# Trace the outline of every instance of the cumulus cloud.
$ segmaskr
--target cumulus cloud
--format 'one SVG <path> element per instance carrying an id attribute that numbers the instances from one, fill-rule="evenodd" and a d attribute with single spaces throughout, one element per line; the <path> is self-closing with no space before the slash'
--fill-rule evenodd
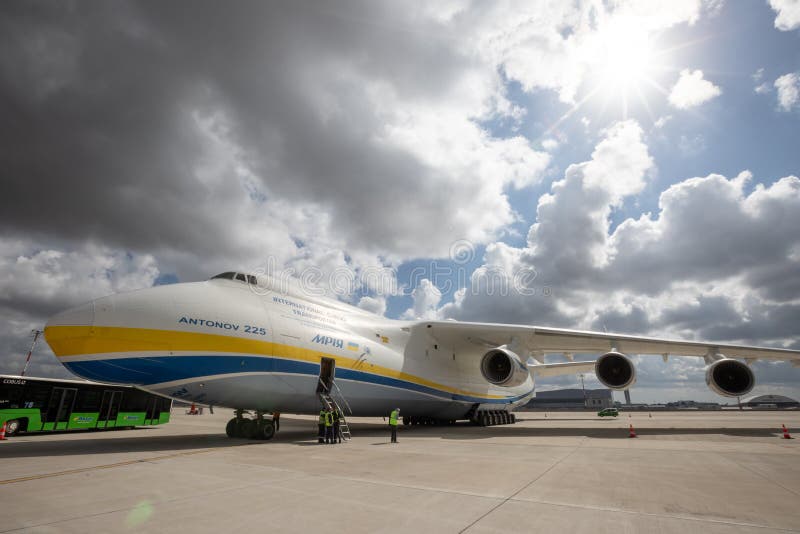
<path id="1" fill-rule="evenodd" d="M 770 86 L 767 82 L 763 81 L 764 73 L 764 68 L 759 68 L 751 77 L 753 82 L 757 84 L 754 88 L 754 92 L 758 94 L 766 94 L 771 90 Z"/>
<path id="2" fill-rule="evenodd" d="M 418 285 L 412 292 L 413 306 L 404 313 L 403 317 L 409 319 L 429 319 L 437 317 L 437 309 L 442 297 L 441 291 L 428 279 L 422 279 Z"/>
<path id="3" fill-rule="evenodd" d="M 358 303 L 358 307 L 365 310 L 378 315 L 384 315 L 386 311 L 386 303 L 385 298 L 381 297 L 375 297 L 365 296 L 360 299 Z"/>
<path id="4" fill-rule="evenodd" d="M 672 120 L 672 115 L 667 115 L 659 117 L 655 122 L 654 125 L 657 128 L 664 128 L 668 122 Z"/>
<path id="5" fill-rule="evenodd" d="M 608 129 L 589 161 L 572 165 L 539 201 L 536 222 L 530 229 L 527 246 L 517 248 L 502 244 L 488 245 L 484 265 L 473 274 L 473 279 L 489 269 L 513 274 L 527 267 L 537 274 L 522 285 L 525 292 L 512 291 L 506 296 L 474 283 L 464 288 L 453 301 L 437 309 L 440 318 L 565 326 L 681 338 L 790 347 L 800 347 L 796 327 L 800 316 L 800 236 L 795 230 L 800 224 L 800 177 L 786 176 L 769 185 L 753 184 L 753 175 L 746 171 L 731 179 L 717 174 L 678 181 L 660 194 L 657 213 L 623 219 L 612 231 L 610 221 L 614 208 L 641 189 L 653 165 L 637 124 L 628 121 Z M 689 396 L 710 399 L 702 380 L 702 362 L 673 358 L 667 365 L 642 357 L 643 384 L 662 387 L 647 395 Z M 765 387 L 787 390 L 786 377 L 797 376 L 799 372 L 783 364 L 784 378 L 763 363 L 764 374 L 758 378 Z M 629 150 L 623 157 L 616 151 L 624 146 Z"/>
<path id="6" fill-rule="evenodd" d="M 800 101 L 800 73 L 795 72 L 793 73 L 788 73 L 776 79 L 774 83 L 777 92 L 778 106 L 779 110 L 786 112 L 790 111 L 796 107 Z"/>
<path id="7" fill-rule="evenodd" d="M 472 51 L 501 66 L 506 76 L 519 82 L 525 90 L 550 89 L 556 91 L 563 102 L 572 102 L 595 67 L 598 42 L 603 40 L 603 36 L 623 29 L 636 28 L 638 32 L 651 33 L 662 31 L 682 23 L 694 24 L 704 12 L 713 14 L 715 2 L 702 2 L 698 0 L 656 1 L 645 3 L 626 1 L 606 4 L 592 3 L 572 3 L 555 0 L 547 0 L 539 3 L 481 3 L 472 5 L 470 9 L 443 8 L 444 16 L 456 25 L 459 35 L 471 35 L 475 37 L 470 43 Z"/>
<path id="8" fill-rule="evenodd" d="M 287 262 L 310 242 L 345 250 L 351 258 L 363 253 L 396 259 L 422 255 L 444 255 L 456 235 L 482 243 L 492 239 L 514 219 L 505 188 L 537 184 L 550 158 L 521 137 L 493 138 L 478 122 L 518 112 L 505 99 L 503 81 L 493 63 L 460 48 L 459 42 L 441 38 L 448 28 L 420 8 L 401 8 L 388 4 L 305 9 L 284 4 L 254 4 L 245 9 L 222 9 L 212 3 L 195 5 L 190 20 L 179 7 L 124 3 L 49 10 L 40 17 L 6 4 L 0 28 L 0 84 L 3 94 L 6 193 L 0 197 L 0 220 L 9 232 L 42 232 L 68 239 L 93 238 L 109 245 L 138 251 L 155 250 L 183 277 L 197 277 L 192 256 L 221 257 L 233 264 L 258 264 L 267 254 Z M 433 232 L 426 221 L 435 217 L 441 222 Z M 209 25 L 215 27 L 215 39 L 204 36 Z M 417 32 L 404 31 L 412 22 Z"/>
<path id="9" fill-rule="evenodd" d="M 700 105 L 720 95 L 722 92 L 720 88 L 704 78 L 702 70 L 693 70 L 685 69 L 680 72 L 679 78 L 673 87 L 668 97 L 670 104 L 679 109 L 686 109 Z"/>
<path id="10" fill-rule="evenodd" d="M 20 358 L 28 349 L 30 330 L 43 328 L 46 317 L 64 309 L 113 292 L 127 291 L 153 285 L 160 273 L 154 257 L 148 254 L 141 255 L 88 243 L 69 251 L 33 242 L 0 238 L 0 312 L 0 335 L 6 354 L 0 353 L 0 372 L 16 374 L 21 370 Z M 40 343 L 32 360 L 31 374 L 68 376 L 45 343 Z"/>
<path id="11" fill-rule="evenodd" d="M 769 0 L 769 4 L 777 14 L 774 24 L 777 29 L 784 31 L 790 31 L 800 27 L 800 0 Z"/>

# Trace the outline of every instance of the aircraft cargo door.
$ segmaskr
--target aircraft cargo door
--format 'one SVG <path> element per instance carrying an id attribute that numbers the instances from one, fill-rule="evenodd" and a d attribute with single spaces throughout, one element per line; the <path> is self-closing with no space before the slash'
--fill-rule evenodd
<path id="1" fill-rule="evenodd" d="M 330 393 L 333 386 L 333 382 L 335 377 L 335 360 L 332 358 L 322 357 L 320 364 L 320 373 L 316 393 Z"/>

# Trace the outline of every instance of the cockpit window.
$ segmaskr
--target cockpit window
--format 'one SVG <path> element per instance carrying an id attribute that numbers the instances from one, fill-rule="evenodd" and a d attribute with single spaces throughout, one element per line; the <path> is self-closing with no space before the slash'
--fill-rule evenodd
<path id="1" fill-rule="evenodd" d="M 251 285 L 258 285 L 258 281 L 255 275 L 241 273 L 231 272 L 226 272 L 214 276 L 210 279 L 220 279 L 235 280 L 244 282 Z"/>

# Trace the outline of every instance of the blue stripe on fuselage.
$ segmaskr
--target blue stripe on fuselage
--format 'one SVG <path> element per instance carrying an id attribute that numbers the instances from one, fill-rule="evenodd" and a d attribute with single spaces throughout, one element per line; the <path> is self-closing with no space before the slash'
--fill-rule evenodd
<path id="1" fill-rule="evenodd" d="M 244 373 L 287 373 L 308 375 L 315 378 L 319 375 L 320 365 L 312 363 L 288 359 L 257 356 L 205 356 L 194 355 L 184 356 L 120 358 L 107 360 L 94 360 L 64 363 L 72 372 L 85 378 L 104 382 L 129 383 L 146 386 L 175 381 L 209 376 Z M 430 387 L 403 380 L 367 372 L 344 368 L 336 368 L 336 375 L 339 379 L 356 381 L 405 389 L 436 396 L 445 399 L 469 402 L 505 404 L 520 399 L 531 393 L 498 399 L 490 399 L 447 392 Z"/>

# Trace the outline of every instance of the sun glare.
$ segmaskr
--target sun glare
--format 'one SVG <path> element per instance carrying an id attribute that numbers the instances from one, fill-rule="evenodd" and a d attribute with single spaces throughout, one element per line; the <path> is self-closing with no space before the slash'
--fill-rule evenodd
<path id="1" fill-rule="evenodd" d="M 663 32 L 655 32 L 645 19 L 624 15 L 602 21 L 595 30 L 578 45 L 578 52 L 575 57 L 576 65 L 580 65 L 582 81 L 577 100 L 570 109 L 549 127 L 548 131 L 555 129 L 566 119 L 584 108 L 591 108 L 591 113 L 602 116 L 627 119 L 631 115 L 644 111 L 655 120 L 648 101 L 657 93 L 664 95 L 668 93 L 662 84 L 665 74 L 675 69 L 667 63 L 679 47 L 666 47 Z"/>
<path id="2" fill-rule="evenodd" d="M 600 86 L 605 90 L 626 89 L 639 84 L 648 77 L 653 61 L 653 51 L 648 30 L 637 26 L 631 19 L 616 20 L 599 31 L 593 44 L 591 52 L 590 65 L 595 84 Z"/>
<path id="3" fill-rule="evenodd" d="M 628 25 L 616 25 L 609 28 L 598 36 L 597 56 L 594 62 L 596 81 L 606 89 L 624 89 L 641 83 L 648 77 L 653 57 L 651 44 L 647 32 Z"/>

